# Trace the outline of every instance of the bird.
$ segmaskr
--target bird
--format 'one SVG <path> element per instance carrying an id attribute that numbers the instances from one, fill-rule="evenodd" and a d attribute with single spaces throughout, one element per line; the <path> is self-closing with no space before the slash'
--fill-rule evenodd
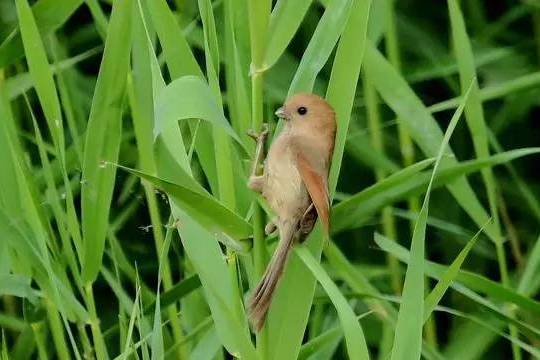
<path id="1" fill-rule="evenodd" d="M 248 317 L 256 331 L 260 331 L 264 325 L 274 292 L 283 273 L 289 255 L 295 243 L 309 234 L 318 217 L 325 231 L 329 231 L 330 205 L 328 189 L 328 175 L 334 147 L 336 128 L 335 112 L 330 104 L 323 98 L 315 94 L 301 93 L 290 97 L 275 113 L 280 118 L 284 120 L 284 126 L 269 148 L 262 175 L 256 175 L 256 164 L 248 181 L 248 187 L 261 194 L 276 215 L 265 227 L 266 234 L 271 234 L 277 230 L 279 234 L 279 243 L 260 281 L 253 291 L 248 303 Z M 258 136 L 260 150 L 260 141 L 264 142 L 264 136 Z"/>

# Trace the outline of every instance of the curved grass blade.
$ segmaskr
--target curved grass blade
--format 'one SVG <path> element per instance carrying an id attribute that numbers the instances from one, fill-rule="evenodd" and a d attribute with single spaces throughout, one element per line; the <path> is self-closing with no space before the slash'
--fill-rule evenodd
<path id="1" fill-rule="evenodd" d="M 469 314 L 464 313 L 457 310 L 451 309 L 444 307 L 440 307 L 436 310 L 445 312 L 450 314 L 454 316 L 461 317 L 473 322 L 486 329 L 508 340 L 514 345 L 518 346 L 522 349 L 530 354 L 535 358 L 540 358 L 540 351 L 536 348 L 528 344 L 521 340 L 517 337 L 499 330 L 498 327 L 490 324 L 486 321 L 482 320 L 480 317 Z"/>
<path id="2" fill-rule="evenodd" d="M 167 124 L 171 122 L 183 119 L 191 119 L 195 118 L 204 120 L 214 125 L 222 128 L 234 139 L 240 144 L 243 144 L 226 119 L 212 92 L 208 86 L 201 78 L 194 76 L 185 76 L 173 81 L 158 93 L 156 101 L 154 132 L 154 136 L 158 136 L 167 128 Z"/>
<path id="3" fill-rule="evenodd" d="M 12 274 L 0 275 L 0 296 L 10 295 L 25 298 L 33 304 L 37 304 L 37 299 L 41 296 L 40 292 L 36 290 L 31 287 L 31 278 L 23 275 Z"/>
<path id="4" fill-rule="evenodd" d="M 468 254 L 476 243 L 483 229 L 480 229 L 470 240 L 458 255 L 454 261 L 449 266 L 447 271 L 443 275 L 439 281 L 425 299 L 424 308 L 424 323 L 428 320 L 431 314 L 438 304 L 453 281 L 457 276 L 461 267 L 465 260 Z"/>
<path id="5" fill-rule="evenodd" d="M 409 197 L 421 194 L 427 187 L 430 178 L 428 173 L 421 171 L 434 161 L 428 158 L 399 171 L 339 203 L 332 208 L 332 225 L 331 232 L 335 233 L 361 225 L 378 210 L 385 206 Z M 493 155 L 487 158 L 460 162 L 440 170 L 432 187 L 436 188 L 451 183 L 463 176 L 473 173 L 485 167 L 503 164 L 521 157 L 540 153 L 540 148 L 524 148 Z"/>
<path id="6" fill-rule="evenodd" d="M 194 56 L 186 39 L 178 25 L 175 15 L 169 8 L 166 0 L 156 0 L 154 1 L 145 2 L 151 16 L 153 27 L 157 33 L 162 46 L 165 59 L 169 70 L 173 79 L 188 75 L 195 75 L 202 78 L 203 74 Z"/>
<path id="7" fill-rule="evenodd" d="M 178 184 L 152 176 L 143 172 L 122 166 L 118 167 L 152 183 L 152 184 L 166 192 L 169 196 L 173 198 L 180 207 L 194 219 L 198 221 L 206 229 L 213 234 L 223 233 L 236 240 L 241 240 L 246 239 L 252 235 L 252 226 L 236 214 L 224 206 L 217 200 L 209 194 L 192 178 L 188 174 L 184 173 L 182 178 L 185 180 L 182 184 Z"/>
<path id="8" fill-rule="evenodd" d="M 433 117 L 404 79 L 380 53 L 370 41 L 366 47 L 366 69 L 369 73 L 374 85 L 384 100 L 400 119 L 410 135 L 427 157 L 435 156 L 443 138 L 441 130 Z M 476 196 L 466 179 L 462 178 L 448 184 L 448 189 L 460 205 L 479 227 L 486 223 L 489 217 Z M 456 163 L 450 148 L 448 152 L 450 156 L 443 159 L 441 163 L 441 169 Z M 496 231 L 491 223 L 486 229 L 486 232 L 491 239 L 497 239 Z"/>
<path id="9" fill-rule="evenodd" d="M 522 295 L 515 291 L 506 288 L 500 284 L 477 274 L 462 270 L 459 270 L 458 274 L 452 286 L 456 290 L 480 304 L 496 312 L 501 316 L 501 311 L 490 302 L 485 299 L 480 297 L 472 291 L 477 291 L 483 293 L 497 301 L 513 303 L 520 308 L 536 314 L 540 314 L 540 302 L 534 300 Z M 379 235 L 375 239 L 377 244 L 382 250 L 390 253 L 402 261 L 409 262 L 409 251 L 391 240 Z M 438 279 L 448 270 L 448 267 L 435 263 L 427 261 L 425 265 L 426 274 L 431 277 Z M 516 321 L 507 317 L 507 315 L 503 315 L 507 321 Z"/>
<path id="10" fill-rule="evenodd" d="M 370 359 L 369 354 L 363 331 L 358 321 L 354 312 L 339 289 L 320 265 L 319 261 L 314 258 L 307 248 L 300 246 L 295 248 L 295 253 L 309 269 L 327 293 L 337 311 L 341 324 L 345 338 L 349 358 L 354 359 Z"/>
<path id="11" fill-rule="evenodd" d="M 298 360 L 303 360 L 310 359 L 326 347 L 331 345 L 335 342 L 340 342 L 343 336 L 343 331 L 341 327 L 337 326 L 329 329 L 318 335 L 303 345 L 298 356 Z M 373 313 L 373 311 L 368 311 L 356 317 L 357 321 L 359 321 L 363 318 Z"/>

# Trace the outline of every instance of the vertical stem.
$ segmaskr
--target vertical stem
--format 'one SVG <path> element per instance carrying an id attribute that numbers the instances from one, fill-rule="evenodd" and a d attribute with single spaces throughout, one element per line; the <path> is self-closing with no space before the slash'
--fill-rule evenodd
<path id="1" fill-rule="evenodd" d="M 254 225 L 254 242 L 253 246 L 254 252 L 254 258 L 255 278 L 260 278 L 264 272 L 266 264 L 266 250 L 265 239 L 263 230 L 263 213 L 259 206 L 255 203 L 255 207 L 253 219 Z M 255 73 L 252 77 L 252 128 L 256 131 L 261 130 L 263 113 L 263 93 L 262 95 L 263 78 L 262 73 Z"/>
<path id="2" fill-rule="evenodd" d="M 67 344 L 59 314 L 53 303 L 49 299 L 45 299 L 46 303 L 50 329 L 52 334 L 54 344 L 56 349 L 56 353 L 59 359 L 64 360 L 69 360 L 70 356 L 69 351 L 66 344 Z"/>
<path id="3" fill-rule="evenodd" d="M 267 251 L 264 230 L 264 215 L 262 210 L 258 204 L 254 201 L 253 227 L 254 231 L 253 246 L 253 256 L 255 276 L 253 278 L 257 281 L 261 278 L 265 270 L 267 258 Z M 256 131 L 261 131 L 263 120 L 263 78 L 262 73 L 256 73 L 252 75 L 252 128 Z M 265 327 L 256 335 L 257 341 L 257 350 L 261 358 L 265 359 L 267 355 L 267 349 L 268 335 Z"/>
<path id="4" fill-rule="evenodd" d="M 37 322 L 31 324 L 31 327 L 34 334 L 34 338 L 37 346 L 39 359 L 42 360 L 47 360 L 48 358 L 47 352 L 46 350 L 44 334 L 43 322 Z"/>
<path id="5" fill-rule="evenodd" d="M 271 9 L 271 1 L 267 0 L 248 0 L 249 26 L 250 32 L 251 54 L 252 120 L 252 128 L 257 132 L 261 130 L 263 121 L 263 73 L 257 70 L 263 68 L 263 62 L 266 43 L 268 23 Z M 262 276 L 266 263 L 267 252 L 263 227 L 263 212 L 255 201 L 254 206 L 253 226 L 254 230 L 253 257 L 255 274 L 254 278 L 258 279 Z M 257 335 L 257 350 L 261 359 L 266 359 L 267 355 L 268 335 L 264 327 Z"/>
<path id="6" fill-rule="evenodd" d="M 85 326 L 84 322 L 77 325 L 79 337 L 78 335 L 78 337 L 80 342 L 81 342 L 83 350 L 83 358 L 85 359 L 89 359 L 93 358 L 93 350 L 86 332 Z"/>
<path id="7" fill-rule="evenodd" d="M 108 355 L 106 349 L 102 333 L 100 327 L 99 319 L 97 315 L 93 293 L 92 286 L 91 282 L 85 286 L 85 298 L 88 309 L 90 314 L 90 323 L 96 356 L 97 359 L 108 359 Z"/>

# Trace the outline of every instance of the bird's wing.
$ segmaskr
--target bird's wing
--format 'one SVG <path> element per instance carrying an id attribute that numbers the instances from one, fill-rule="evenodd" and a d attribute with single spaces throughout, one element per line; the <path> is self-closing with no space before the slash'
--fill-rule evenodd
<path id="1" fill-rule="evenodd" d="M 327 169 L 325 165 L 326 160 L 316 156 L 317 151 L 310 151 L 309 146 L 308 148 L 297 146 L 295 153 L 296 157 L 296 164 L 301 177 L 307 189 L 312 201 L 323 224 L 326 231 L 328 232 L 329 226 L 330 209 L 327 179 Z"/>

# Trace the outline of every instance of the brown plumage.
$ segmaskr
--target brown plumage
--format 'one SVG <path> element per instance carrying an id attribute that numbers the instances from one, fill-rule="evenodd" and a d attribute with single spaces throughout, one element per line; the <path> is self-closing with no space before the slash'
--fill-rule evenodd
<path id="1" fill-rule="evenodd" d="M 297 238 L 308 234 L 312 230 L 317 214 L 327 232 L 329 225 L 329 202 L 327 178 L 334 145 L 336 126 L 334 111 L 324 99 L 314 94 L 298 94 L 287 100 L 283 107 L 277 110 L 275 114 L 286 120 L 284 128 L 271 145 L 266 160 L 264 174 L 260 176 L 252 176 L 248 184 L 251 189 L 261 192 L 278 217 L 265 227 L 268 234 L 278 227 L 280 240 L 276 250 L 271 259 L 261 280 L 253 292 L 248 305 L 250 319 L 257 332 L 262 328 L 275 290 L 283 271 L 289 254 Z"/>

